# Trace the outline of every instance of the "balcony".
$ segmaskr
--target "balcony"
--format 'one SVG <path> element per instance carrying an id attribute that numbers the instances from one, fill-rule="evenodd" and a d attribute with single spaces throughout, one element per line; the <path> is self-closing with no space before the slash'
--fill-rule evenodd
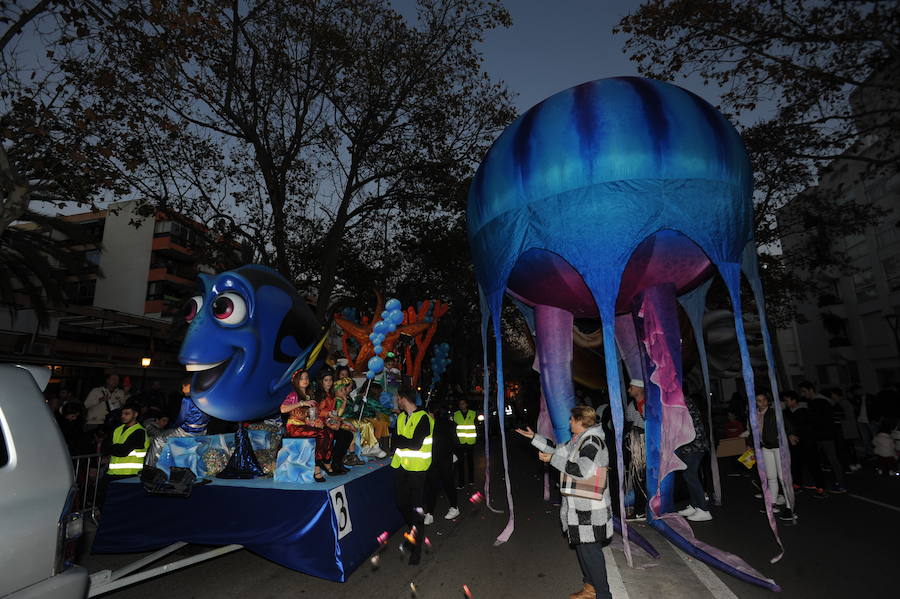
<path id="1" fill-rule="evenodd" d="M 167 281 L 181 285 L 193 285 L 196 280 L 196 273 L 191 269 L 173 269 L 162 266 L 152 266 L 148 273 L 148 282 Z"/>
<path id="2" fill-rule="evenodd" d="M 182 260 L 186 260 L 192 258 L 193 252 L 181 243 L 186 243 L 180 238 L 174 237 L 170 235 L 163 235 L 154 237 L 152 245 L 152 250 L 168 257 L 176 258 Z"/>

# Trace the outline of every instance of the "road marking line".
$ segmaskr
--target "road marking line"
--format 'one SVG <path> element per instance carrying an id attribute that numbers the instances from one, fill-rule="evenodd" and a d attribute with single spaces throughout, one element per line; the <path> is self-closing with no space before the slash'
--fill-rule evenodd
<path id="1" fill-rule="evenodd" d="M 603 550 L 606 566 L 607 574 L 607 578 L 611 593 L 614 599 L 630 599 L 619 569 L 610 546 L 605 546 Z"/>
<path id="2" fill-rule="evenodd" d="M 861 500 L 889 509 L 900 512 L 900 507 L 875 500 L 854 494 L 847 494 L 851 497 Z"/>
<path id="3" fill-rule="evenodd" d="M 669 542 L 673 549 L 681 558 L 715 599 L 739 599 L 724 582 L 717 576 L 712 571 L 704 562 L 691 557 Z"/>

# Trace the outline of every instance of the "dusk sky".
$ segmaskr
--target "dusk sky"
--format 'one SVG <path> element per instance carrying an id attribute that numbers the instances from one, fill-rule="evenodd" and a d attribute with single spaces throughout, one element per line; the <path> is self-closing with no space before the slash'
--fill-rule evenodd
<path id="1" fill-rule="evenodd" d="M 583 82 L 601 78 L 626 75 L 639 75 L 635 64 L 621 51 L 627 38 L 624 34 L 613 34 L 612 30 L 622 17 L 643 4 L 640 0 L 503 0 L 513 19 L 512 28 L 489 31 L 481 48 L 484 56 L 484 69 L 495 80 L 504 80 L 511 91 L 517 92 L 514 102 L 520 113 L 553 94 Z M 675 82 L 717 106 L 719 100 L 718 88 L 704 86 L 700 78 L 682 79 Z"/>

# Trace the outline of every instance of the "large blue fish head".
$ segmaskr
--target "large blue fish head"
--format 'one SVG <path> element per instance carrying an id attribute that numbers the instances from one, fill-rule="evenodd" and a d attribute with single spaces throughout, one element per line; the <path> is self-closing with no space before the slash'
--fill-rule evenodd
<path id="1" fill-rule="evenodd" d="M 226 421 L 239 421 L 263 418 L 275 412 L 289 390 L 291 372 L 306 363 L 317 349 L 322 330 L 311 310 L 285 278 L 272 269 L 257 265 L 248 265 L 212 277 L 200 275 L 200 291 L 186 305 L 185 318 L 190 324 L 179 354 L 179 360 L 192 374 L 191 397 L 197 406 L 207 414 Z"/>

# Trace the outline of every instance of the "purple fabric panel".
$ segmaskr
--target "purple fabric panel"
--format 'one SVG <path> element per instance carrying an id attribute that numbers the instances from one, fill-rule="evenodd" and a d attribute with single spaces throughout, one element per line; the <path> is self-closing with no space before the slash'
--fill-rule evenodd
<path id="1" fill-rule="evenodd" d="M 758 311 L 763 339 L 769 380 L 772 392 L 779 438 L 779 449 L 786 500 L 789 507 L 793 509 L 795 505 L 795 501 L 791 465 L 790 448 L 784 426 L 783 412 L 781 403 L 778 383 L 774 365 L 775 359 L 765 313 L 765 301 L 761 281 L 758 274 L 758 266 L 755 243 L 750 242 L 745 248 L 742 267 L 744 274 L 750 285 Z"/>
<path id="2" fill-rule="evenodd" d="M 642 355 L 634 325 L 633 316 L 630 312 L 616 317 L 615 329 L 616 335 L 616 344 L 625 366 L 628 378 L 644 380 L 644 376 L 642 360 Z"/>
<path id="3" fill-rule="evenodd" d="M 680 297 L 679 301 L 690 320 L 699 356 L 704 385 L 707 414 L 706 414 L 710 445 L 710 463 L 713 482 L 713 500 L 715 505 L 721 505 L 721 482 L 716 453 L 714 429 L 712 415 L 712 405 L 708 362 L 703 331 L 703 319 L 707 294 L 712 282 L 711 278 L 693 291 Z"/>
<path id="4" fill-rule="evenodd" d="M 677 294 L 697 286 L 698 282 L 711 276 L 711 264 L 703 250 L 689 238 L 680 232 L 669 229 L 663 229 L 648 237 L 639 244 L 631 256 L 623 276 L 617 300 L 617 310 L 621 312 L 626 311 L 645 289 L 658 285 L 669 283 L 675 284 Z"/>
<path id="5" fill-rule="evenodd" d="M 524 252 L 518 257 L 510 274 L 507 286 L 512 295 L 526 298 L 530 305 L 551 305 L 564 308 L 581 317 L 597 317 L 597 312 L 595 303 L 581 276 L 564 258 L 550 251 L 533 248 Z"/>
<path id="6" fill-rule="evenodd" d="M 680 351 L 680 332 L 676 307 L 675 288 L 671 285 L 659 285 L 646 290 L 643 299 L 642 308 L 644 331 L 644 343 L 648 356 L 655 366 L 649 380 L 659 388 L 662 415 L 658 479 L 650 503 L 655 515 L 659 515 L 661 506 L 660 485 L 669 473 L 687 468 L 675 454 L 675 449 L 691 441 L 695 436 L 692 420 L 684 400 L 681 382 Z"/>
<path id="7" fill-rule="evenodd" d="M 541 388 L 553 427 L 556 442 L 564 443 L 570 439 L 570 433 L 568 423 L 571 409 L 575 404 L 571 367 L 573 354 L 573 333 L 574 319 L 570 312 L 551 306 L 539 305 L 534 308 L 536 335 L 536 347 L 541 374 L 540 378 Z"/>
<path id="8" fill-rule="evenodd" d="M 719 263 L 718 267 L 729 292 L 733 308 L 736 332 L 737 338 L 742 360 L 742 375 L 744 380 L 746 392 L 751 406 L 749 410 L 749 420 L 753 441 L 757 470 L 763 492 L 768 522 L 779 547 L 779 553 L 771 559 L 772 564 L 779 561 L 785 552 L 776 525 L 772 508 L 773 500 L 772 492 L 769 488 L 761 444 L 761 425 L 759 421 L 757 411 L 752 407 L 755 396 L 755 382 L 743 323 L 740 293 L 741 273 L 739 264 L 730 263 Z"/>
<path id="9" fill-rule="evenodd" d="M 676 514 L 667 514 L 661 518 L 661 523 L 669 526 L 673 532 L 680 536 L 691 545 L 695 547 L 703 553 L 719 561 L 738 572 L 765 583 L 765 586 L 774 590 L 780 590 L 775 581 L 763 575 L 739 557 L 728 552 L 718 549 L 699 540 L 694 536 L 691 528 L 685 518 Z"/>

